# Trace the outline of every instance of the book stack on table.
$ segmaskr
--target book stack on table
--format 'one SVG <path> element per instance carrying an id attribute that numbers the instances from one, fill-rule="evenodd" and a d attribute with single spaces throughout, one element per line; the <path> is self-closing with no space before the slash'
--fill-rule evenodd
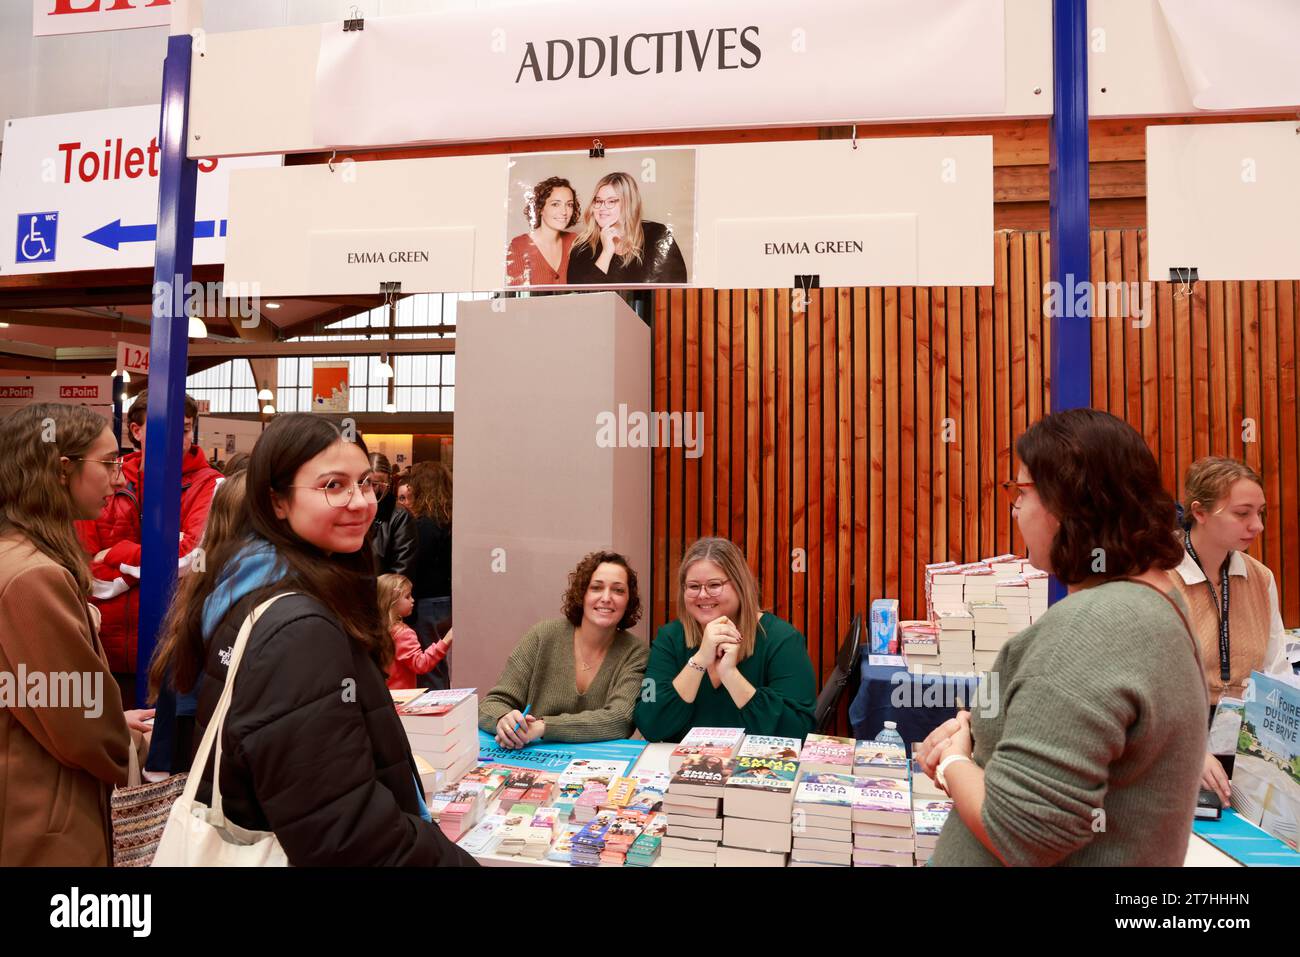
<path id="1" fill-rule="evenodd" d="M 653 812 L 648 819 L 640 835 L 636 837 L 628 851 L 625 864 L 631 867 L 648 867 L 653 865 L 660 855 L 663 838 L 666 834 L 668 818 L 666 814 Z"/>
<path id="2" fill-rule="evenodd" d="M 404 702 L 394 701 L 402 726 L 407 733 L 412 753 L 424 763 L 416 765 L 421 772 L 421 785 L 427 795 L 450 783 L 458 781 L 477 764 L 479 746 L 477 721 L 478 703 L 474 688 L 466 689 L 430 690 Z M 401 698 L 410 696 L 408 692 L 396 692 Z"/>
<path id="3" fill-rule="evenodd" d="M 665 794 L 663 809 L 668 818 L 667 830 L 661 844 L 661 855 L 666 861 L 701 866 L 715 866 L 723 825 L 720 815 L 723 792 L 735 765 L 735 755 L 744 739 L 744 729 L 728 728 L 692 728 L 670 755 L 669 766 L 672 775 Z"/>
<path id="4" fill-rule="evenodd" d="M 717 853 L 717 866 L 784 867 L 792 847 L 792 820 L 794 791 L 797 783 L 801 742 L 796 738 L 755 735 L 747 735 L 735 759 L 735 766 L 723 790 L 723 838 Z"/>
<path id="5" fill-rule="evenodd" d="M 594 817 L 577 832 L 571 840 L 571 864 L 575 866 L 600 866 L 600 854 L 605 850 L 606 836 L 617 818 L 617 812 L 611 809 L 605 809 L 597 812 Z"/>
<path id="6" fill-rule="evenodd" d="M 519 801 L 509 812 L 504 813 L 504 822 L 501 829 L 496 853 L 505 856 L 517 856 L 522 854 L 534 814 L 538 808 Z"/>
<path id="7" fill-rule="evenodd" d="M 900 643 L 909 671 L 915 673 L 925 673 L 929 671 L 938 671 L 939 651 L 939 628 L 929 621 L 904 621 L 899 624 Z"/>
<path id="8" fill-rule="evenodd" d="M 974 671 L 974 642 L 976 621 L 970 612 L 964 607 L 959 609 L 938 612 L 939 642 L 939 670 L 945 673 L 969 674 Z"/>
<path id="9" fill-rule="evenodd" d="M 539 807 L 534 813 L 524 833 L 524 841 L 521 851 L 522 856 L 535 860 L 542 860 L 550 849 L 555 835 L 560 825 L 559 812 L 555 807 Z"/>
<path id="10" fill-rule="evenodd" d="M 912 817 L 912 800 L 908 778 L 887 777 L 876 779 L 858 779 L 852 811 L 853 850 L 852 861 L 855 866 L 913 867 L 915 847 Z"/>
<path id="11" fill-rule="evenodd" d="M 1029 624 L 1034 623 L 1047 612 L 1049 600 L 1048 591 L 1049 574 L 1025 563 L 1021 576 L 1028 584 L 1029 592 Z"/>
<path id="12" fill-rule="evenodd" d="M 912 761 L 912 786 L 913 828 L 915 836 L 915 861 L 918 866 L 926 864 L 932 855 L 940 833 L 952 808 L 952 803 L 944 793 L 920 768 L 919 762 Z M 919 746 L 913 745 L 913 754 Z"/>
<path id="13" fill-rule="evenodd" d="M 853 809 L 858 781 L 850 774 L 838 774 L 827 772 L 813 772 L 802 775 L 796 787 L 793 806 L 791 867 L 851 866 L 853 853 Z"/>
<path id="14" fill-rule="evenodd" d="M 971 613 L 974 619 L 975 635 L 975 654 L 978 659 L 979 671 L 991 670 L 994 660 L 1011 635 L 1008 621 L 1009 612 L 1007 607 L 998 601 L 971 603 Z"/>
<path id="15" fill-rule="evenodd" d="M 637 838 L 641 835 L 648 816 L 639 811 L 625 809 L 618 812 L 605 837 L 605 845 L 600 854 L 600 866 L 624 866 L 629 850 Z"/>

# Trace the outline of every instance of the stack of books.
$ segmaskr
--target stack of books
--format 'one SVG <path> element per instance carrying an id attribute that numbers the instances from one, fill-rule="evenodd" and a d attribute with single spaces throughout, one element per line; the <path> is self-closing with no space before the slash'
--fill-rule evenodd
<path id="1" fill-rule="evenodd" d="M 466 852 L 476 856 L 495 853 L 501 838 L 501 833 L 507 817 L 501 814 L 492 814 L 484 817 L 472 831 L 459 841 L 460 845 Z"/>
<path id="2" fill-rule="evenodd" d="M 735 758 L 710 755 L 693 755 L 685 758 L 670 779 L 663 806 L 668 818 L 667 831 L 662 843 L 662 856 L 667 860 L 703 866 L 715 866 L 718 846 L 722 838 L 723 823 L 719 814 L 725 786 L 735 767 Z"/>
<path id="3" fill-rule="evenodd" d="M 975 622 L 971 612 L 963 608 L 938 612 L 939 642 L 939 666 L 941 671 L 947 673 L 971 673 L 974 669 L 974 644 Z"/>
<path id="4" fill-rule="evenodd" d="M 1027 564 L 1024 560 L 1012 553 L 1007 553 L 982 560 L 992 569 L 997 580 L 1001 581 L 1007 578 L 1019 576 L 1022 571 L 1022 567 Z"/>
<path id="5" fill-rule="evenodd" d="M 499 791 L 499 812 L 503 813 L 511 811 L 514 805 L 522 802 L 531 803 L 536 807 L 539 802 L 527 800 L 526 796 L 533 790 L 539 779 L 546 779 L 544 773 L 533 769 L 511 768 L 509 776 Z"/>
<path id="6" fill-rule="evenodd" d="M 517 856 L 522 854 L 533 815 L 538 808 L 518 802 L 509 812 L 504 814 L 504 819 L 497 848 L 497 853 L 504 856 Z"/>
<path id="7" fill-rule="evenodd" d="M 600 866 L 600 853 L 605 849 L 606 836 L 617 817 L 617 812 L 607 809 L 598 812 L 593 819 L 586 824 L 571 838 L 571 866 Z"/>
<path id="8" fill-rule="evenodd" d="M 887 777 L 876 779 L 859 779 L 852 811 L 853 847 L 853 865 L 858 866 L 883 866 L 910 867 L 914 865 L 914 834 L 912 824 L 912 803 L 909 780 Z"/>
<path id="9" fill-rule="evenodd" d="M 535 860 L 542 860 L 550 849 L 559 823 L 559 813 L 555 807 L 537 807 L 525 832 L 521 856 Z"/>
<path id="10" fill-rule="evenodd" d="M 671 775 L 666 772 L 658 772 L 653 774 L 635 776 L 636 788 L 631 803 L 627 806 L 629 810 L 638 811 L 647 817 L 662 810 Z"/>
<path id="11" fill-rule="evenodd" d="M 734 757 L 745 736 L 744 728 L 719 728 L 697 727 L 690 730 L 669 756 L 668 767 L 670 774 L 674 774 L 687 758 L 705 756 L 724 758 Z"/>
<path id="12" fill-rule="evenodd" d="M 975 627 L 975 645 L 978 671 L 990 671 L 994 660 L 1011 635 L 1008 626 L 1008 609 L 998 601 L 988 602 L 972 603 L 971 610 Z"/>
<path id="13" fill-rule="evenodd" d="M 921 770 L 919 763 L 914 759 L 912 763 L 913 825 L 915 836 L 915 860 L 918 865 L 924 865 L 929 861 L 941 830 L 952 805 L 946 794 Z M 913 754 L 917 751 L 917 745 L 913 745 Z"/>
<path id="14" fill-rule="evenodd" d="M 953 565 L 949 567 L 936 569 L 930 576 L 930 584 L 928 590 L 929 614 L 932 619 L 937 619 L 942 612 L 963 610 L 965 606 L 965 597 L 964 593 L 965 573 L 971 566 Z"/>
<path id="15" fill-rule="evenodd" d="M 613 779 L 626 772 L 628 761 L 598 761 L 586 759 L 574 759 L 559 775 L 555 784 L 553 805 L 560 809 L 564 818 L 578 820 L 574 815 L 575 805 L 588 786 L 593 786 L 592 800 L 595 799 L 596 784 L 603 792 Z M 590 820 L 597 805 L 587 804 L 586 820 Z"/>
<path id="16" fill-rule="evenodd" d="M 926 608 L 926 618 L 931 621 L 935 619 L 933 587 L 935 575 L 957 567 L 957 563 L 952 561 L 945 561 L 925 565 L 923 571 Z"/>
<path id="17" fill-rule="evenodd" d="M 802 776 L 796 787 L 792 819 L 792 848 L 790 866 L 851 866 L 853 850 L 852 818 L 857 789 L 857 780 L 851 774 L 814 773 Z"/>
<path id="18" fill-rule="evenodd" d="M 485 805 L 482 793 L 474 789 L 462 789 L 443 807 L 437 820 L 438 825 L 449 840 L 456 842 L 469 833 L 481 819 Z"/>
<path id="19" fill-rule="evenodd" d="M 1034 569 L 1026 563 L 1022 571 L 1021 576 L 1027 583 L 1029 591 L 1029 620 L 1031 624 L 1035 622 L 1048 611 L 1048 573 Z"/>
<path id="20" fill-rule="evenodd" d="M 717 855 L 717 866 L 761 866 L 784 867 L 792 847 L 792 825 L 794 793 L 799 773 L 800 739 L 749 734 L 743 743 L 735 760 L 735 766 L 723 790 L 723 837 Z"/>
<path id="21" fill-rule="evenodd" d="M 1006 607 L 1008 615 L 1008 636 L 1014 636 L 1031 624 L 1031 616 L 1030 585 L 1025 578 L 1018 576 L 999 582 L 997 590 L 996 601 Z"/>
<path id="22" fill-rule="evenodd" d="M 618 814 L 605 836 L 605 845 L 600 854 L 601 866 L 624 866 L 628 854 L 632 845 L 642 832 L 647 817 L 639 812 L 623 811 Z"/>
<path id="23" fill-rule="evenodd" d="M 545 859 L 552 862 L 571 864 L 572 838 L 583 829 L 584 825 L 574 823 L 570 823 L 563 826 L 553 843 L 550 850 L 545 854 Z"/>
<path id="24" fill-rule="evenodd" d="M 424 762 L 421 775 L 421 784 L 428 794 L 450 783 L 459 781 L 478 761 L 478 701 L 474 688 L 466 689 L 429 690 L 404 703 L 396 703 L 397 711 L 408 737 L 413 754 Z"/>
<path id="25" fill-rule="evenodd" d="M 963 578 L 963 600 L 966 605 L 976 601 L 993 601 L 996 597 L 996 590 L 998 579 L 992 568 L 987 565 L 981 564 L 976 567 L 968 568 L 965 572 Z"/>
<path id="26" fill-rule="evenodd" d="M 578 797 L 573 803 L 571 817 L 574 822 L 584 824 L 593 820 L 599 809 L 606 805 L 608 794 L 606 786 L 598 780 L 594 780 L 587 783 Z"/>
<path id="27" fill-rule="evenodd" d="M 648 867 L 653 865 L 658 858 L 661 850 L 662 841 L 666 834 L 667 826 L 667 814 L 655 813 L 648 818 L 641 833 L 633 842 L 627 853 L 625 865 L 632 867 Z"/>
<path id="28" fill-rule="evenodd" d="M 922 673 L 928 670 L 937 671 L 939 656 L 939 628 L 929 621 L 904 621 L 899 624 L 901 648 L 907 662 L 908 670 L 914 673 Z"/>
<path id="29" fill-rule="evenodd" d="M 856 741 L 852 738 L 823 735 L 813 733 L 806 736 L 799 758 L 799 770 L 801 776 L 821 773 L 842 774 L 852 774 Z"/>

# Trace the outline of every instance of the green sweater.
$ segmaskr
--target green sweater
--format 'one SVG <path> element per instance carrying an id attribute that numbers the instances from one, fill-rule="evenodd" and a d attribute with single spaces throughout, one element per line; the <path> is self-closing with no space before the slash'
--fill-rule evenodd
<path id="1" fill-rule="evenodd" d="M 546 721 L 544 740 L 575 743 L 626 738 L 633 729 L 632 717 L 646 665 L 647 651 L 643 641 L 626 631 L 617 632 L 603 662 L 584 695 L 578 693 L 576 685 L 576 664 L 573 650 L 574 626 L 565 618 L 543 621 L 532 627 L 513 651 L 495 688 L 480 702 L 479 725 L 484 732 L 495 733 L 498 720 L 513 709 L 521 711 L 531 703 L 530 713 Z"/>
<path id="2" fill-rule="evenodd" d="M 982 821 L 991 842 L 1009 864 L 1020 866 L 1182 866 L 1186 856 L 1206 746 L 1206 689 L 1195 647 L 1172 604 L 1146 584 L 1118 581 L 1073 593 L 1005 645 L 995 661 L 988 711 L 972 709 L 973 758 L 986 772 Z M 999 863 L 953 811 L 947 821 L 930 862 L 936 866 L 995 866 Z"/>
<path id="3" fill-rule="evenodd" d="M 748 733 L 802 738 L 813 730 L 816 695 L 815 678 L 804 637 L 792 625 L 766 612 L 761 616 L 753 654 L 739 663 L 738 670 L 757 691 L 743 709 L 737 708 L 725 686 L 714 688 L 707 674 L 702 677 L 694 703 L 683 701 L 672 684 L 696 649 L 686 647 L 684 626 L 679 619 L 660 628 L 652 644 L 646 674 L 646 688 L 636 706 L 636 725 L 648 741 L 678 741 L 693 727 L 743 727 Z"/>

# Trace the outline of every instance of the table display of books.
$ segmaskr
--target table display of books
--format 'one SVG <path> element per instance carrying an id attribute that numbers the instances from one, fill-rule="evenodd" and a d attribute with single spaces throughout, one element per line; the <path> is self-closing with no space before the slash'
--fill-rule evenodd
<path id="1" fill-rule="evenodd" d="M 450 783 L 457 782 L 478 762 L 478 701 L 474 688 L 464 689 L 430 690 L 412 697 L 410 691 L 394 691 L 395 706 L 417 762 L 422 787 L 426 796 Z"/>

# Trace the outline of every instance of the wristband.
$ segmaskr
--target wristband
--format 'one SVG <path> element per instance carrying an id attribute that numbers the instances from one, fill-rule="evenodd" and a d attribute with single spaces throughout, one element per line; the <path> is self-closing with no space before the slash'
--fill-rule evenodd
<path id="1" fill-rule="evenodd" d="M 953 754 L 943 759 L 939 764 L 936 770 L 936 779 L 940 786 L 946 791 L 948 790 L 945 777 L 946 768 L 956 762 L 965 761 L 973 761 L 970 757 L 960 754 Z"/>
<path id="2" fill-rule="evenodd" d="M 707 668 L 697 663 L 693 657 L 688 659 L 687 664 L 686 665 L 702 674 L 706 672 Z"/>

